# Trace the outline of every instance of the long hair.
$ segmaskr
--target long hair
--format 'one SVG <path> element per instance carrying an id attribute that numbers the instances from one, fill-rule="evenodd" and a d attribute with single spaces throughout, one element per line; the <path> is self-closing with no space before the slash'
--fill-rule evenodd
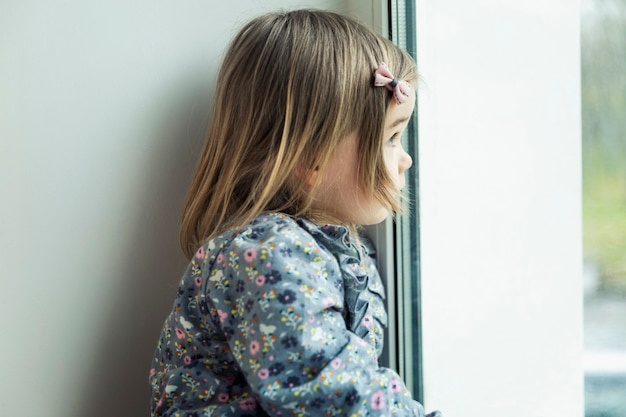
<path id="1" fill-rule="evenodd" d="M 390 210 L 398 210 L 398 195 L 384 165 L 382 133 L 390 95 L 386 89 L 373 87 L 373 71 L 381 61 L 386 62 L 397 77 L 414 84 L 417 80 L 416 65 L 408 55 L 390 42 L 354 20 L 326 11 L 298 10 L 263 15 L 247 23 L 234 38 L 225 56 L 218 78 L 211 125 L 183 208 L 180 237 L 183 252 L 190 258 L 198 246 L 214 235 L 228 228 L 246 223 L 265 211 L 277 211 L 314 220 L 318 214 L 312 209 L 312 190 L 306 181 L 315 170 L 322 170 L 337 144 L 350 133 L 358 132 L 359 166 L 368 168 L 359 170 L 359 185 Z"/>

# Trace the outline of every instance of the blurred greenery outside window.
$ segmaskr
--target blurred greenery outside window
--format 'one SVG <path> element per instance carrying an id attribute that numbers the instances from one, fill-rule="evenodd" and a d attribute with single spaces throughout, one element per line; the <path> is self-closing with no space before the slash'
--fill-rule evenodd
<path id="1" fill-rule="evenodd" d="M 583 159 L 583 203 L 584 251 L 586 264 L 594 270 L 598 278 L 597 291 L 626 294 L 626 0 L 585 0 L 583 11 L 581 44 L 582 52 L 582 117 Z"/>

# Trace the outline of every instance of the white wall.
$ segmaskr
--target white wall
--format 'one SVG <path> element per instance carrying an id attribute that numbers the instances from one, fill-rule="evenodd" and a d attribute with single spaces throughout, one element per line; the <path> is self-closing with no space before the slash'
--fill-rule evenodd
<path id="1" fill-rule="evenodd" d="M 447 0 L 441 1 L 417 0 L 418 62 L 423 79 L 418 104 L 420 152 L 420 187 L 425 401 L 427 408 L 440 407 L 447 417 L 486 416 L 583 416 L 581 352 L 582 348 L 581 220 L 580 147 L 579 4 L 571 0 Z"/>
<path id="2" fill-rule="evenodd" d="M 279 7 L 302 7 L 341 8 L 342 1 L 154 1 L 15 1 L 3 2 L 0 14 L 0 239 L 0 415 L 64 417 L 73 416 L 149 416 L 147 372 L 162 320 L 170 307 L 184 263 L 177 240 L 178 215 L 207 121 L 208 106 L 222 50 L 239 25 L 253 15 Z"/>

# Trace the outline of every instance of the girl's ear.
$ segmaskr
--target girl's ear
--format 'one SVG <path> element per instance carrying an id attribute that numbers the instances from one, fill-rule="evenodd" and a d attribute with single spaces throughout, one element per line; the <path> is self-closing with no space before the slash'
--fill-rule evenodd
<path id="1" fill-rule="evenodd" d="M 315 183 L 317 179 L 319 171 L 319 167 L 316 166 L 315 168 L 306 169 L 298 168 L 296 169 L 295 174 L 299 181 L 304 182 L 307 186 L 312 187 Z"/>
<path id="2" fill-rule="evenodd" d="M 308 186 L 313 186 L 315 183 L 316 182 L 319 170 L 319 167 L 316 167 L 315 169 L 307 173 L 306 182 Z"/>

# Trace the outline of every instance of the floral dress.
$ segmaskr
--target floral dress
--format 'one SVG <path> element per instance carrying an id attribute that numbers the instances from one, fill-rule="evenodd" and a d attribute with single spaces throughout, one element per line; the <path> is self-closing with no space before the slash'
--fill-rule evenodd
<path id="1" fill-rule="evenodd" d="M 152 416 L 241 416 L 424 416 L 423 407 L 413 399 L 398 375 L 394 371 L 377 365 L 383 342 L 383 328 L 386 324 L 382 282 L 369 256 L 362 259 L 347 228 L 340 226 L 319 226 L 302 219 L 295 219 L 279 213 L 263 214 L 245 227 L 216 236 L 197 251 L 181 281 L 173 308 L 164 325 L 150 371 Z"/>

